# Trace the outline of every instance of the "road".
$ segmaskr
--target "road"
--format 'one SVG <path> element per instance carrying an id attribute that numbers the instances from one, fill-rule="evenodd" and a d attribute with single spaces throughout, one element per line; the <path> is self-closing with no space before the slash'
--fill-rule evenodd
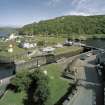
<path id="1" fill-rule="evenodd" d="M 78 83 L 80 89 L 78 91 L 76 97 L 73 97 L 76 99 L 74 99 L 71 101 L 70 101 L 68 105 L 104 105 L 103 102 L 103 95 L 102 86 L 100 82 L 99 77 L 96 70 L 95 69 L 95 56 L 91 55 L 93 56 L 86 58 L 88 59 L 81 61 L 83 60 L 78 60 L 78 63 L 75 65 L 78 66 L 78 71 L 77 69 L 76 77 L 79 81 L 79 85 Z"/>

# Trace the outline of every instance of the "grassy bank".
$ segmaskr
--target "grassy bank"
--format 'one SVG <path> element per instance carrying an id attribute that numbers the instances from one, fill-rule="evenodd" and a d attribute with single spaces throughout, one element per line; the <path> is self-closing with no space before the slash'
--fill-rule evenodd
<path id="1" fill-rule="evenodd" d="M 61 78 L 62 69 L 61 65 L 57 64 L 51 64 L 43 67 L 41 67 L 42 71 L 42 72 L 46 70 L 47 72 L 47 74 L 49 78 L 49 86 L 51 95 L 50 96 L 47 102 L 46 101 L 46 105 L 54 105 L 54 103 L 55 103 L 67 92 L 68 88 L 70 85 L 69 86 L 69 81 L 65 80 Z M 4 95 L 0 101 L 0 105 L 24 105 L 23 100 L 25 97 L 25 92 L 18 93 L 14 93 L 13 91 L 8 90 L 5 95 Z"/>
<path id="2" fill-rule="evenodd" d="M 64 94 L 65 96 L 65 94 L 67 91 L 70 85 L 69 86 L 69 81 L 64 80 L 61 78 L 62 70 L 62 66 L 57 64 L 50 64 L 52 65 L 48 65 L 42 68 L 47 71 L 48 74 L 47 75 L 49 76 L 50 80 L 49 86 L 50 88 L 51 94 L 49 98 L 47 103 L 45 104 L 48 105 L 54 105 Z"/>
<path id="3" fill-rule="evenodd" d="M 25 97 L 25 93 L 23 92 L 19 93 L 15 93 L 12 91 L 8 90 L 4 95 L 0 101 L 0 105 L 24 105 L 23 102 L 23 98 Z"/>
<path id="4" fill-rule="evenodd" d="M 55 51 L 56 56 L 57 55 L 62 54 L 69 53 L 72 52 L 70 53 L 75 52 L 81 50 L 82 50 L 82 48 L 77 46 L 68 46 L 70 47 L 57 48 Z"/>

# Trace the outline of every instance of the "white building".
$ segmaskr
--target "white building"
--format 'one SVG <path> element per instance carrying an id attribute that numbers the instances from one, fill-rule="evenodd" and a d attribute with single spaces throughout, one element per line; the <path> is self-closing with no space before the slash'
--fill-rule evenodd
<path id="1" fill-rule="evenodd" d="M 46 47 L 42 49 L 42 53 L 43 52 L 49 53 L 54 51 L 56 49 L 52 47 Z"/>
<path id="2" fill-rule="evenodd" d="M 32 43 L 24 42 L 25 43 L 21 43 L 21 47 L 24 48 L 29 49 L 30 48 L 34 48 L 38 45 L 36 43 Z"/>
<path id="3" fill-rule="evenodd" d="M 13 39 L 17 38 L 14 34 L 13 32 L 9 37 L 9 40 L 13 40 Z"/>
<path id="4" fill-rule="evenodd" d="M 15 33 L 14 33 L 10 34 L 10 35 L 6 40 L 6 41 L 11 40 L 13 40 L 17 38 L 21 38 L 23 36 L 16 36 Z"/>
<path id="5" fill-rule="evenodd" d="M 69 41 L 67 39 L 64 43 L 64 45 L 70 46 L 73 45 L 73 41 Z"/>

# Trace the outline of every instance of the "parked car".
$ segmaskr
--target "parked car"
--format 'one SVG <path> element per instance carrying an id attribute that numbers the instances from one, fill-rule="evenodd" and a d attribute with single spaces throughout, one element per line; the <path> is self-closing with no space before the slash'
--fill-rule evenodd
<path id="1" fill-rule="evenodd" d="M 87 55 L 89 58 L 92 54 L 91 53 L 87 53 Z"/>
<path id="2" fill-rule="evenodd" d="M 81 56 L 80 54 L 80 60 L 85 60 L 88 56 L 86 54 L 82 54 Z"/>
<path id="3" fill-rule="evenodd" d="M 71 41 L 66 40 L 64 43 L 64 46 L 72 46 L 73 44 L 73 42 Z"/>

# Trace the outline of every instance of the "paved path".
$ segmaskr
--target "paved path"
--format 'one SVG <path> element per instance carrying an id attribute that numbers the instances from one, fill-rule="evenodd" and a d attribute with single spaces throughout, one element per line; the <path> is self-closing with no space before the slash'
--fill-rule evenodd
<path id="1" fill-rule="evenodd" d="M 76 66 L 79 66 L 76 74 L 76 78 L 79 79 L 79 83 L 80 89 L 78 92 L 78 94 L 76 98 L 71 102 L 70 100 L 70 103 L 67 105 L 103 105 L 103 101 L 102 98 L 103 100 L 102 91 L 102 86 L 99 80 L 99 78 L 96 71 L 94 67 L 95 67 L 94 60 L 95 62 L 95 56 L 90 56 L 92 57 L 89 57 L 85 60 L 81 61 L 80 59 L 77 65 L 76 63 Z"/>
<path id="2" fill-rule="evenodd" d="M 81 87 L 80 91 L 79 89 L 79 94 L 78 95 L 75 99 L 73 103 L 69 105 L 92 105 L 92 102 L 93 98 L 92 100 L 93 96 L 92 97 L 93 93 L 91 89 L 89 90 L 84 89 L 86 88 Z"/>

